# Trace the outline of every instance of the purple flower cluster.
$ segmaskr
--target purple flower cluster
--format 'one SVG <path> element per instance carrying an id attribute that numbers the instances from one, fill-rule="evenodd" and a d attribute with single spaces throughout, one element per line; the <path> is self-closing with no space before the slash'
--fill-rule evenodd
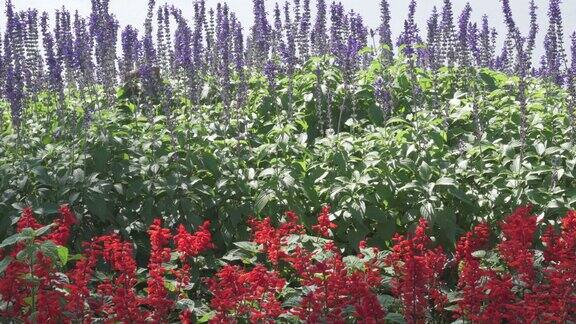
<path id="1" fill-rule="evenodd" d="M 205 0 L 194 0 L 192 21 L 187 21 L 179 9 L 165 5 L 158 7 L 155 0 L 149 0 L 147 16 L 142 26 L 126 26 L 121 29 L 109 6 L 110 0 L 91 0 L 92 10 L 87 18 L 63 8 L 57 10 L 53 16 L 30 9 L 18 12 L 11 0 L 6 0 L 6 26 L 2 39 L 3 50 L 0 54 L 0 89 L 5 99 L 10 103 L 14 126 L 18 127 L 27 98 L 46 90 L 55 93 L 62 101 L 66 89 L 95 89 L 103 87 L 111 98 L 117 81 L 137 80 L 145 96 L 152 102 L 160 87 L 173 81 L 193 102 L 199 104 L 202 86 L 207 83 L 217 84 L 223 107 L 245 102 L 248 90 L 247 84 L 254 72 L 264 75 L 271 91 L 277 88 L 281 76 L 292 76 L 314 56 L 332 56 L 341 70 L 344 82 L 349 84 L 356 72 L 375 58 L 366 52 L 359 54 L 368 44 L 369 29 L 378 50 L 376 57 L 386 65 L 393 63 L 395 51 L 414 59 L 411 68 L 438 69 L 443 66 L 486 67 L 520 75 L 538 74 L 560 85 L 574 87 L 575 62 L 570 66 L 564 44 L 564 32 L 560 0 L 548 0 L 548 24 L 544 37 L 545 52 L 538 66 L 533 66 L 532 58 L 539 32 L 536 1 L 529 0 L 530 24 L 527 36 L 522 34 L 514 19 L 509 0 L 500 0 L 507 30 L 498 32 L 490 24 L 487 16 L 474 22 L 471 4 L 466 5 L 455 23 L 452 0 L 443 0 L 442 8 L 435 8 L 427 20 L 426 34 L 421 36 L 416 20 L 417 0 L 410 0 L 402 31 L 394 44 L 391 29 L 392 14 L 389 0 L 378 0 L 381 20 L 372 32 L 358 13 L 346 10 L 340 1 L 312 0 L 296 0 L 272 7 L 269 17 L 265 0 L 253 0 L 253 25 L 243 28 L 235 15 L 223 3 L 214 8 L 206 8 Z M 379 80 L 374 86 L 380 102 L 389 102 Z M 499 48 L 498 34 L 504 36 L 504 45 Z M 332 94 L 325 93 L 326 102 L 330 102 Z M 228 107 L 222 112 L 229 117 Z"/>

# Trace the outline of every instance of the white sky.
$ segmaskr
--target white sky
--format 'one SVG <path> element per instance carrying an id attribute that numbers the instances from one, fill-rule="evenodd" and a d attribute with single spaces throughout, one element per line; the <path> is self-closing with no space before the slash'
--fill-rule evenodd
<path id="1" fill-rule="evenodd" d="M 147 10 L 147 0 L 110 0 L 111 10 L 117 17 L 122 27 L 129 24 L 141 29 Z M 90 0 L 12 0 L 18 10 L 25 9 L 31 7 L 39 10 L 52 12 L 63 5 L 71 11 L 77 10 L 84 15 L 88 15 L 90 11 Z M 483 14 L 488 14 L 491 25 L 497 27 L 501 37 L 505 32 L 500 0 L 470 0 L 473 9 L 472 20 L 480 23 Z M 360 13 L 369 27 L 376 28 L 379 23 L 379 0 L 341 0 L 345 7 Z M 219 2 L 226 2 L 231 9 L 246 27 L 252 24 L 252 0 L 206 0 L 208 8 L 214 6 Z M 392 29 L 395 40 L 401 31 L 404 20 L 407 14 L 408 0 L 390 0 L 392 16 Z M 576 0 L 564 0 L 562 4 L 567 50 L 569 45 L 568 38 L 576 29 Z M 523 32 L 527 34 L 529 23 L 529 15 L 528 0 L 511 0 L 514 17 Z M 426 29 L 425 23 L 434 5 L 441 9 L 443 0 L 419 0 L 417 10 L 417 22 L 423 36 Z M 547 15 L 548 0 L 537 0 L 540 30 L 535 54 L 539 57 L 542 53 L 542 47 L 543 37 L 547 27 Z M 167 3 L 182 9 L 185 16 L 191 18 L 193 14 L 193 6 L 194 0 L 157 0 L 157 5 Z M 455 21 L 468 0 L 453 0 Z M 275 0 L 266 0 L 268 11 L 274 7 Z M 3 30 L 5 23 L 4 16 L 0 14 L 0 29 Z M 0 10 L 5 11 L 4 1 L 1 1 Z M 312 7 L 315 7 L 315 0 L 311 0 Z M 327 0 L 330 4 L 332 0 Z"/>

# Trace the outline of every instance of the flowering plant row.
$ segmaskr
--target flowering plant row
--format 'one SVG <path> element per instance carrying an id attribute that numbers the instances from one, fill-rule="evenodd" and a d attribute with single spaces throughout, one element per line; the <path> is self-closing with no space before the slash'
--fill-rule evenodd
<path id="1" fill-rule="evenodd" d="M 541 241 L 534 238 L 538 230 L 537 217 L 531 214 L 531 206 L 520 207 L 500 223 L 498 233 L 485 223 L 479 224 L 459 239 L 453 254 L 434 244 L 434 238 L 427 235 L 428 223 L 421 219 L 412 234 L 396 235 L 391 251 L 380 251 L 361 242 L 358 254 L 345 256 L 330 238 L 336 225 L 331 222 L 329 207 L 324 207 L 311 231 L 317 236 L 309 236 L 294 212 L 287 212 L 282 222 L 274 227 L 270 218 L 249 220 L 252 241 L 235 243 L 237 247 L 217 260 L 209 254 L 213 247 L 209 221 L 191 233 L 181 224 L 174 233 L 163 226 L 159 218 L 149 226 L 150 256 L 146 268 L 139 268 L 133 254 L 133 245 L 115 233 L 98 237 L 84 243 L 82 254 L 70 255 L 66 245 L 77 219 L 67 205 L 59 208 L 60 218 L 50 225 L 43 226 L 36 221 L 31 209 L 25 209 L 16 225 L 16 233 L 1 243 L 0 282 L 0 319 L 46 323 L 106 321 L 111 322 L 245 322 L 320 322 L 341 323 L 358 320 L 365 323 L 396 322 L 421 323 L 432 321 L 468 320 L 474 322 L 564 322 L 576 320 L 576 211 L 568 212 L 557 228 L 549 226 L 544 229 Z"/>

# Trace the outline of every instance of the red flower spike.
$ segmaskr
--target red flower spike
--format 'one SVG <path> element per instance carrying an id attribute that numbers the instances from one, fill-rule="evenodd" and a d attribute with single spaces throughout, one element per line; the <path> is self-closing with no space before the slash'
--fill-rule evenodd
<path id="1" fill-rule="evenodd" d="M 336 224 L 331 222 L 329 218 L 330 208 L 330 206 L 324 206 L 321 211 L 321 212 L 318 216 L 318 221 L 317 225 L 313 225 L 312 228 L 315 232 L 321 236 L 325 237 L 329 237 L 330 235 L 330 230 L 337 228 Z"/>

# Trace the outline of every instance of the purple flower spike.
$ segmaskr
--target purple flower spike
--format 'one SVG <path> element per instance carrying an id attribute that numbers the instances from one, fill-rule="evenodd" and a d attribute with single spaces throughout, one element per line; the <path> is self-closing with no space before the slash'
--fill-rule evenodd
<path id="1" fill-rule="evenodd" d="M 459 25 L 458 48 L 458 52 L 459 62 L 461 66 L 469 66 L 469 58 L 468 35 L 468 30 L 472 9 L 469 3 L 467 3 L 461 14 L 459 18 Z"/>
<path id="2" fill-rule="evenodd" d="M 381 0 L 380 5 L 380 13 L 381 23 L 379 27 L 378 32 L 380 39 L 380 45 L 384 45 L 388 47 L 388 50 L 385 56 L 387 59 L 391 59 L 393 54 L 393 48 L 391 31 L 390 22 L 391 18 L 391 14 L 389 4 L 387 0 Z"/>
<path id="3" fill-rule="evenodd" d="M 316 19 L 312 33 L 311 38 L 313 47 L 313 51 L 315 55 L 324 55 L 328 53 L 328 40 L 326 20 L 327 10 L 325 0 L 318 0 L 316 7 Z"/>

